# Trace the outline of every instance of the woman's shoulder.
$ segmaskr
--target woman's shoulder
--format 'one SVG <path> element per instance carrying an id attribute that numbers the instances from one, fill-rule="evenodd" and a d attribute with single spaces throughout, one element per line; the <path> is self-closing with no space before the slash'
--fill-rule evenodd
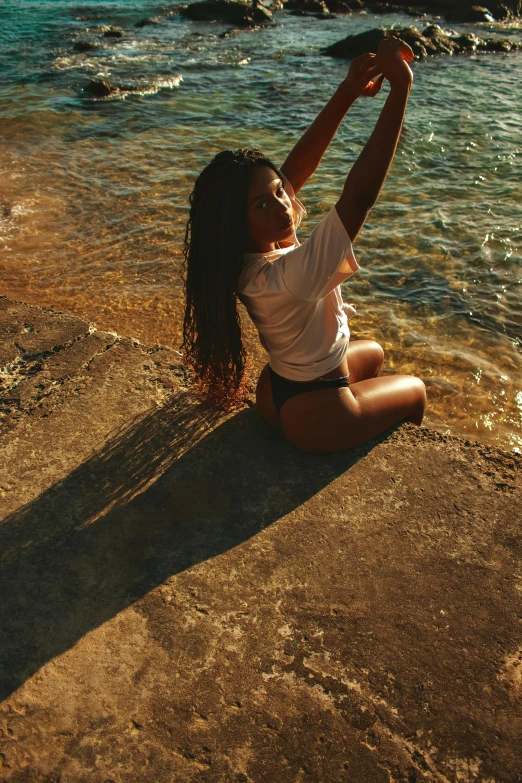
<path id="1" fill-rule="evenodd" d="M 272 251 L 263 253 L 246 253 L 243 257 L 243 264 L 238 283 L 238 293 L 247 295 L 250 293 L 260 294 L 263 289 L 269 288 L 273 292 L 278 286 L 277 280 L 279 267 L 275 262 L 283 256 L 296 249 L 299 245 L 298 240 L 284 247 L 280 247 Z M 281 289 L 284 290 L 284 286 L 281 281 Z"/>

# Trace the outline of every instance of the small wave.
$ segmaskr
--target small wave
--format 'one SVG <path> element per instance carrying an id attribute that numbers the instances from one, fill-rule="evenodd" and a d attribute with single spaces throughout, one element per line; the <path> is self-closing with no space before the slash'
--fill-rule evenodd
<path id="1" fill-rule="evenodd" d="M 169 77 L 161 77 L 149 82 L 121 85 L 116 85 L 111 83 L 106 80 L 92 80 L 83 90 L 94 100 L 123 100 L 129 95 L 138 95 L 142 96 L 155 94 L 163 89 L 171 89 L 178 88 L 183 78 L 181 74 L 177 74 Z"/>
<path id="2" fill-rule="evenodd" d="M 126 91 L 122 89 L 122 93 L 125 97 L 127 94 L 148 95 L 154 94 L 163 89 L 171 89 L 178 88 L 183 79 L 181 75 L 177 75 L 170 77 L 156 80 L 142 87 L 139 86 L 131 88 Z"/>
<path id="3" fill-rule="evenodd" d="M 181 82 L 184 78 L 179 74 L 171 77 L 156 80 L 151 86 L 151 91 L 155 92 L 161 89 L 171 89 L 179 87 Z"/>
<path id="4" fill-rule="evenodd" d="M 91 71 L 94 68 L 99 68 L 99 63 L 93 60 L 88 59 L 85 55 L 80 55 L 70 55 L 56 58 L 50 67 L 54 70 L 66 70 L 83 68 Z"/>
<path id="5" fill-rule="evenodd" d="M 155 52 L 143 54 L 128 54 L 120 51 L 113 54 L 109 60 L 113 63 L 128 63 L 132 64 L 139 63 L 151 63 L 156 66 L 160 63 L 170 62 L 172 60 L 172 56 L 168 54 L 159 54 Z"/>

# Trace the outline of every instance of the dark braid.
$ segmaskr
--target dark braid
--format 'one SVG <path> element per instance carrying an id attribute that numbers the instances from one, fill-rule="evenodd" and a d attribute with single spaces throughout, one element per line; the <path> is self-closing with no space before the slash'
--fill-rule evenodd
<path id="1" fill-rule="evenodd" d="M 187 364 L 193 369 L 195 377 L 208 401 L 230 408 L 237 404 L 244 393 L 246 354 L 241 337 L 240 319 L 237 307 L 237 287 L 248 236 L 247 196 L 252 169 L 258 165 L 270 166 L 279 175 L 278 169 L 258 150 L 240 149 L 219 153 L 199 175 L 190 198 L 190 213 L 184 242 L 186 306 L 184 318 L 182 350 Z"/>

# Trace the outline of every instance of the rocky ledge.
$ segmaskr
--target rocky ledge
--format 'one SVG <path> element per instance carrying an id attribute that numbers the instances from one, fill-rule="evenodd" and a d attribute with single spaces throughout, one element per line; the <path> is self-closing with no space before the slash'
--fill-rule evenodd
<path id="1" fill-rule="evenodd" d="M 4 421 L 0 459 L 1 526 L 0 760 L 2 780 L 14 783 L 202 783 L 291 783 L 295 781 L 361 783 L 460 781 L 512 783 L 521 769 L 522 630 L 520 624 L 521 558 L 519 461 L 513 454 L 406 425 L 363 447 L 331 457 L 295 451 L 249 407 L 228 416 L 203 407 L 192 397 L 178 352 L 100 331 L 81 319 L 0 298 L 0 359 Z"/>
<path id="2" fill-rule="evenodd" d="M 181 15 L 193 21 L 221 21 L 239 27 L 253 27 L 272 22 L 272 13 L 260 2 L 245 3 L 240 1 L 222 0 L 200 0 L 188 5 L 179 6 Z"/>
<path id="3" fill-rule="evenodd" d="M 473 5 L 473 0 L 396 0 L 392 3 L 385 0 L 264 0 L 197 0 L 191 3 L 160 7 L 158 15 L 137 20 L 128 31 L 113 25 L 100 25 L 77 31 L 71 43 L 74 52 L 91 52 L 104 47 L 114 41 L 131 40 L 138 34 L 148 35 L 151 27 L 159 27 L 172 16 L 182 16 L 196 23 L 220 22 L 231 27 L 220 34 L 223 38 L 243 31 L 273 25 L 277 20 L 274 13 L 284 10 L 293 15 L 310 16 L 320 19 L 330 19 L 339 14 L 345 16 L 357 12 L 388 15 L 398 13 L 428 20 L 437 20 L 443 17 L 447 22 L 462 23 L 511 23 L 521 17 L 522 0 L 508 0 L 492 4 L 488 7 Z M 470 51 L 472 38 L 480 51 L 508 51 L 519 47 L 509 40 L 489 39 L 482 41 L 473 35 L 468 36 L 469 42 L 456 43 L 457 34 L 453 34 L 451 43 L 446 42 L 439 53 L 448 53 L 448 47 L 453 51 Z M 84 97 L 98 98 L 108 97 L 117 92 L 136 92 L 138 88 L 113 85 L 97 77 L 82 87 Z M 429 52 L 433 45 L 424 48 Z"/>
<path id="4" fill-rule="evenodd" d="M 508 40 L 496 38 L 481 39 L 472 33 L 459 34 L 452 30 L 444 31 L 439 25 L 433 24 L 427 27 L 421 32 L 415 27 L 395 29 L 392 32 L 410 45 L 417 59 L 421 59 L 431 55 L 446 54 L 472 54 L 476 52 L 507 52 L 522 49 L 522 44 Z M 342 59 L 351 59 L 369 51 L 376 52 L 380 43 L 391 31 L 381 28 L 354 35 L 350 35 L 323 50 L 323 54 Z"/>
<path id="5" fill-rule="evenodd" d="M 218 21 L 231 24 L 238 27 L 252 27 L 272 22 L 274 12 L 285 9 L 296 15 L 307 15 L 319 18 L 327 18 L 337 14 L 349 14 L 363 10 L 378 14 L 403 13 L 418 17 L 427 16 L 442 16 L 448 21 L 468 23 L 491 22 L 495 21 L 508 22 L 518 18 L 521 12 L 521 0 L 509 0 L 505 3 L 497 2 L 491 4 L 491 8 L 478 5 L 471 0 L 400 0 L 389 2 L 385 0 L 269 0 L 265 3 L 260 0 L 249 2 L 242 0 L 197 0 L 189 4 L 180 4 L 176 6 L 177 12 L 194 21 Z"/>

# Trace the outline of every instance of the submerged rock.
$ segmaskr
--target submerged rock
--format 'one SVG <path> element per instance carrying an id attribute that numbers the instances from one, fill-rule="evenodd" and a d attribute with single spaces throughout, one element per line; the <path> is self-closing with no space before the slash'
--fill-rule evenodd
<path id="1" fill-rule="evenodd" d="M 496 52 L 507 52 L 511 51 L 514 47 L 513 42 L 505 39 L 488 38 L 482 43 L 486 45 L 481 47 L 487 51 Z M 516 47 L 520 49 L 520 44 Z"/>
<path id="2" fill-rule="evenodd" d="M 115 27 L 111 27 L 109 28 L 103 32 L 103 36 L 109 38 L 122 38 L 123 36 L 123 31 L 119 28 Z"/>
<path id="3" fill-rule="evenodd" d="M 323 0 L 288 0 L 285 4 L 285 8 L 291 11 L 292 15 L 302 15 L 325 16 L 330 14 L 330 9 Z"/>
<path id="4" fill-rule="evenodd" d="M 147 26 L 152 26 L 159 25 L 163 22 L 161 17 L 149 17 L 139 20 L 135 25 L 135 27 L 140 28 Z"/>
<path id="5" fill-rule="evenodd" d="M 409 6 L 403 6 L 386 2 L 367 3 L 367 6 L 372 13 L 379 14 L 401 13 L 416 17 L 421 17 L 425 16 L 425 11 Z"/>
<path id="6" fill-rule="evenodd" d="M 350 14 L 353 10 L 357 10 L 358 7 L 352 3 L 350 3 L 345 0 L 330 0 L 327 4 L 328 9 L 331 13 L 338 14 Z"/>
<path id="7" fill-rule="evenodd" d="M 381 28 L 372 30 L 356 35 L 351 35 L 323 50 L 323 54 L 342 59 L 351 59 L 369 51 L 376 51 L 381 41 L 391 32 L 399 37 L 410 45 L 417 59 L 439 54 L 468 54 L 476 51 L 493 52 L 507 52 L 522 48 L 521 44 L 505 39 L 481 39 L 471 33 L 463 34 L 458 34 L 453 31 L 444 31 L 437 25 L 430 25 L 422 33 L 415 27 L 396 29 L 391 31 Z"/>
<path id="8" fill-rule="evenodd" d="M 457 36 L 453 40 L 454 44 L 458 47 L 458 51 L 455 53 L 474 53 L 481 44 L 481 40 L 477 36 L 472 33 L 466 33 Z"/>
<path id="9" fill-rule="evenodd" d="M 261 4 L 251 5 L 245 2 L 232 2 L 228 0 L 201 0 L 180 9 L 180 14 L 194 21 L 219 21 L 229 23 L 241 27 L 251 27 L 272 21 L 272 13 Z"/>
<path id="10" fill-rule="evenodd" d="M 87 52 L 95 50 L 98 48 L 95 44 L 89 41 L 79 40 L 74 44 L 73 49 L 79 52 Z"/>
<path id="11" fill-rule="evenodd" d="M 424 13 L 432 15 L 443 16 L 448 20 L 462 22 L 476 23 L 496 21 L 503 21 L 519 16 L 522 11 L 522 0 L 499 0 L 487 7 L 476 4 L 476 0 L 392 0 L 388 2 L 384 0 L 369 0 L 363 5 L 373 13 L 403 13 L 420 16 Z M 331 11 L 330 3 L 325 0 Z M 353 9 L 354 4 L 348 0 Z"/>
<path id="12" fill-rule="evenodd" d="M 194 21 L 218 21 L 227 22 L 239 27 L 250 27 L 271 21 L 273 12 L 284 9 L 295 15 L 314 16 L 321 18 L 328 18 L 333 14 L 348 14 L 363 9 L 376 14 L 402 13 L 419 18 L 427 14 L 445 17 L 449 20 L 461 22 L 482 22 L 501 21 L 515 17 L 521 12 L 522 0 L 506 0 L 497 3 L 489 8 L 471 4 L 473 0 L 412 0 L 387 2 L 387 0 L 274 0 L 268 7 L 257 0 L 252 3 L 230 0 L 200 0 L 189 5 L 177 5 L 177 12 Z"/>
<path id="13" fill-rule="evenodd" d="M 101 80 L 91 79 L 88 83 L 82 90 L 89 95 L 89 96 L 99 98 L 108 96 L 117 91 L 118 89 L 105 80 Z"/>

